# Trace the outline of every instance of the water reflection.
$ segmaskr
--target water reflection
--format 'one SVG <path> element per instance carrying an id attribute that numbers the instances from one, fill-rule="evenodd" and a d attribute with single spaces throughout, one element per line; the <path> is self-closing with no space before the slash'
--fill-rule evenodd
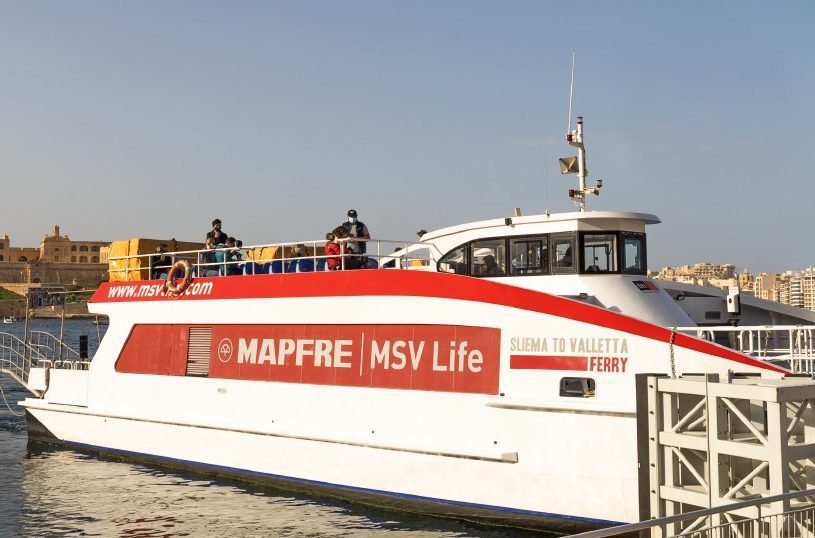
<path id="1" fill-rule="evenodd" d="M 320 537 L 366 536 L 453 537 L 477 536 L 492 537 L 519 536 L 519 532 L 470 527 L 451 521 L 378 510 L 345 503 L 290 495 L 275 489 L 255 487 L 223 480 L 207 480 L 125 462 L 110 461 L 66 450 L 44 450 L 38 445 L 30 445 L 27 458 L 22 462 L 20 531 L 25 535 L 155 537 L 204 536 L 287 536 Z"/>

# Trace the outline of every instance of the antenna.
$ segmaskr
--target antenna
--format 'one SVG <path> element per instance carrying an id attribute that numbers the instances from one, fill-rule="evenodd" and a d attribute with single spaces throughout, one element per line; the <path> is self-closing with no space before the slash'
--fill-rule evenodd
<path id="1" fill-rule="evenodd" d="M 567 134 L 571 132 L 572 128 L 571 126 L 572 118 L 573 91 L 574 87 L 575 61 L 575 51 L 573 51 L 572 58 L 571 80 L 570 84 L 569 107 L 568 123 Z"/>
<path id="2" fill-rule="evenodd" d="M 587 187 L 586 182 L 588 174 L 583 134 L 583 116 L 577 116 L 577 128 L 572 131 L 572 112 L 575 66 L 575 53 L 573 50 L 572 61 L 572 67 L 570 87 L 568 127 L 566 137 L 568 144 L 578 149 L 578 155 L 559 159 L 562 174 L 578 174 L 578 189 L 569 189 L 569 196 L 581 212 L 586 211 L 586 195 L 591 194 L 598 195 L 602 186 L 602 180 L 597 179 L 594 187 Z"/>

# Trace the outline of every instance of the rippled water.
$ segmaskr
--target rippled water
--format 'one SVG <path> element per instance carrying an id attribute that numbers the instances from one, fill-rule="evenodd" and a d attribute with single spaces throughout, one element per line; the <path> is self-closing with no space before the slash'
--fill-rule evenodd
<path id="1" fill-rule="evenodd" d="M 183 536 L 286 537 L 475 537 L 494 538 L 534 536 L 517 530 L 481 527 L 455 521 L 377 509 L 330 499 L 287 494 L 284 490 L 258 487 L 222 479 L 209 479 L 191 474 L 170 472 L 149 466 L 97 458 L 69 450 L 59 450 L 28 446 L 24 418 L 11 414 L 0 400 L 0 536 L 26 536 L 179 537 Z M 96 345 L 96 327 L 88 321 L 67 321 L 66 341 L 74 348 L 79 334 L 89 334 L 92 348 Z M 7 378 L 0 377 L 0 382 L 9 400 L 15 402 L 25 398 L 27 393 Z M 36 320 L 34 328 L 58 332 L 60 322 Z M 0 326 L 2 332 L 18 325 L 22 334 L 22 324 Z M 23 411 L 14 404 L 15 412 Z"/>

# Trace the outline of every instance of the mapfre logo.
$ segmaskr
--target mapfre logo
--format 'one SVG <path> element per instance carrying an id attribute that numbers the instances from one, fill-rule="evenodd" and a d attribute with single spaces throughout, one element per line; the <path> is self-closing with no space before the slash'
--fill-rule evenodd
<path id="1" fill-rule="evenodd" d="M 218 356 L 221 362 L 225 363 L 230 361 L 232 357 L 234 349 L 232 341 L 228 338 L 223 338 L 218 345 Z"/>

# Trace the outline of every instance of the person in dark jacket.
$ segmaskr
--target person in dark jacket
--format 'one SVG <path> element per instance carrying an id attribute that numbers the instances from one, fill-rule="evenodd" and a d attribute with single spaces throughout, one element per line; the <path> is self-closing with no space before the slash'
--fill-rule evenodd
<path id="1" fill-rule="evenodd" d="M 171 258 L 167 253 L 167 244 L 162 244 L 156 248 L 156 255 L 150 256 L 150 262 L 152 270 L 151 278 L 156 279 L 162 279 L 166 277 L 173 263 Z"/>
<path id="2" fill-rule="evenodd" d="M 208 232 L 205 239 L 212 239 L 213 245 L 224 244 L 225 246 L 228 236 L 221 228 L 221 223 L 220 219 L 215 218 L 212 222 L 212 231 Z"/>
<path id="3" fill-rule="evenodd" d="M 348 233 L 348 238 L 370 239 L 369 231 L 365 223 L 358 220 L 357 210 L 350 209 L 347 214 L 348 220 L 341 225 Z M 358 268 L 367 266 L 367 258 L 365 255 L 367 251 L 367 241 L 348 241 L 346 245 L 355 256 L 346 261 L 346 268 Z"/>

